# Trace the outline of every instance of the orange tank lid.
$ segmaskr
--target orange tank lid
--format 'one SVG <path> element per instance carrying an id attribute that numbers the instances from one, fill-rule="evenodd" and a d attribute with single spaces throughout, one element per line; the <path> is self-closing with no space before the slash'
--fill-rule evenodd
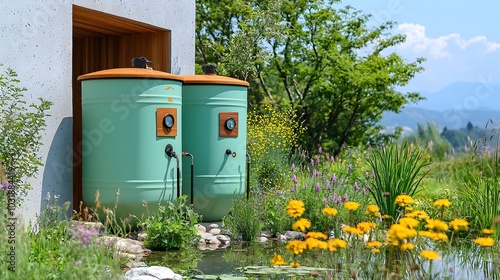
<path id="1" fill-rule="evenodd" d="M 246 81 L 228 77 L 216 75 L 217 74 L 202 74 L 200 75 L 189 75 L 183 76 L 184 80 L 184 84 L 199 84 L 222 85 L 233 85 L 244 86 L 249 87 L 249 83 Z"/>
<path id="2" fill-rule="evenodd" d="M 114 69 L 110 69 L 98 71 L 86 74 L 79 76 L 77 80 L 99 79 L 114 78 L 140 78 L 161 79 L 165 79 L 183 81 L 185 79 L 181 76 L 155 70 L 139 68 L 116 68 Z"/>

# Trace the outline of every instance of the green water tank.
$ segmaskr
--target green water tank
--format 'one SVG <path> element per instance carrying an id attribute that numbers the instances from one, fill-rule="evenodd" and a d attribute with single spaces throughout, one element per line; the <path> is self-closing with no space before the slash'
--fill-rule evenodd
<path id="1" fill-rule="evenodd" d="M 77 77 L 82 83 L 82 193 L 85 204 L 91 207 L 96 207 L 95 198 L 98 191 L 101 206 L 113 209 L 117 200 L 115 214 L 118 219 L 130 218 L 129 214 L 135 215 L 139 218 L 146 218 L 146 209 L 142 204 L 147 203 L 150 212 L 156 211 L 159 202 L 175 200 L 181 187 L 180 168 L 182 168 L 182 136 L 181 132 L 182 122 L 182 77 L 155 70 L 132 68 L 117 68 L 90 73 Z M 135 220 L 131 219 L 130 224 L 134 224 Z"/>
<path id="2" fill-rule="evenodd" d="M 246 158 L 246 148 L 247 92 L 249 84 L 244 81 L 212 74 L 184 76 L 183 93 L 182 129 L 183 133 L 183 148 L 185 152 L 192 154 L 194 158 L 193 187 L 193 202 L 194 210 L 201 215 L 204 222 L 212 222 L 221 221 L 222 217 L 229 213 L 233 198 L 245 194 Z M 183 165 L 183 193 L 189 196 L 188 202 L 191 198 L 190 181 L 190 161 L 184 158 Z"/>

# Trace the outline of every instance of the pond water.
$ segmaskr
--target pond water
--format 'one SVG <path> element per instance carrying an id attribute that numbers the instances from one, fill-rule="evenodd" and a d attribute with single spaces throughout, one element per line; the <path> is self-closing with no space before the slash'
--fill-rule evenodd
<path id="1" fill-rule="evenodd" d="M 223 249 L 207 250 L 194 249 L 166 252 L 155 252 L 146 258 L 145 262 L 149 265 L 159 265 L 168 267 L 181 275 L 198 279 L 216 279 L 218 275 L 220 279 L 239 279 L 243 276 L 248 276 L 259 279 L 269 279 L 269 274 L 280 275 L 291 275 L 289 270 L 276 271 L 276 268 L 270 268 L 270 260 L 274 254 L 288 255 L 283 245 L 279 246 L 277 242 L 268 242 L 264 244 L 250 244 L 246 243 L 229 246 Z M 444 255 L 442 259 L 433 262 L 431 279 L 500 279 L 500 252 L 489 252 L 485 254 L 471 248 L 463 248 L 455 252 Z M 324 269 L 320 267 L 335 267 L 327 264 L 321 259 L 323 255 L 331 261 L 331 254 L 317 255 L 317 254 L 301 260 L 303 266 L 295 271 L 304 275 L 303 279 L 313 278 L 318 279 L 353 279 L 348 271 L 333 271 L 333 269 Z M 374 263 L 383 263 L 384 256 L 378 256 L 378 259 L 365 258 L 366 263 L 357 259 L 367 257 L 358 255 L 351 261 L 359 267 L 367 268 L 371 272 L 358 274 L 358 279 L 383 279 L 383 269 L 376 267 Z M 422 279 L 421 275 L 428 275 L 430 261 L 425 261 L 417 266 L 416 271 L 412 271 L 405 275 L 404 279 Z M 241 267 L 250 268 L 243 273 Z M 407 268 L 412 267 L 413 263 L 409 263 Z M 279 277 L 279 279 L 288 279 L 288 277 Z M 344 267 L 347 260 L 343 259 Z"/>

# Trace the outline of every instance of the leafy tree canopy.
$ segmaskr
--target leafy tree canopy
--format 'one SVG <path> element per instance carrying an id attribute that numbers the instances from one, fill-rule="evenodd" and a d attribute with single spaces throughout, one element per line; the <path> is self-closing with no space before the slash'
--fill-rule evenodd
<path id="1" fill-rule="evenodd" d="M 294 109 L 307 129 L 300 137 L 303 147 L 310 150 L 322 145 L 324 149 L 338 154 L 343 147 L 379 143 L 396 136 L 381 134 L 377 124 L 385 111 L 399 112 L 405 104 L 422 100 L 421 96 L 416 92 L 402 93 L 397 89 L 404 86 L 421 70 L 422 57 L 410 63 L 393 51 L 393 47 L 404 42 L 404 35 L 390 35 L 395 23 L 390 21 L 374 27 L 369 26 L 370 16 L 350 7 L 340 7 L 339 1 L 329 0 L 201 0 L 197 2 L 196 61 L 198 65 L 217 63 L 219 73 L 249 81 L 251 85 L 249 92 L 249 106 L 258 107 L 268 103 L 279 107 L 290 106 Z"/>

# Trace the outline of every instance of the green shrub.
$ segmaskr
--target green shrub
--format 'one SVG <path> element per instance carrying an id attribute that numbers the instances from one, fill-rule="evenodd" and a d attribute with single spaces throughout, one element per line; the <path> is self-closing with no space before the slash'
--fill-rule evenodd
<path id="1" fill-rule="evenodd" d="M 28 178 L 32 177 L 37 173 L 39 168 L 42 164 L 41 159 L 38 153 L 42 144 L 41 139 L 42 133 L 46 126 L 45 119 L 48 115 L 47 112 L 50 108 L 52 103 L 39 97 L 39 104 L 28 104 L 24 99 L 24 93 L 28 90 L 19 86 L 20 81 L 17 78 L 16 72 L 9 68 L 2 74 L 0 74 L 0 160 L 4 167 L 7 181 L 15 187 L 16 193 L 16 202 L 19 206 L 31 187 Z"/>
<path id="2" fill-rule="evenodd" d="M 263 224 L 261 218 L 262 208 L 262 203 L 261 196 L 253 195 L 248 199 L 245 197 L 239 197 L 233 200 L 233 204 L 228 215 L 223 218 L 224 227 L 230 231 L 233 239 L 245 241 L 255 241 L 263 227 Z"/>
<path id="3" fill-rule="evenodd" d="M 159 204 L 158 212 L 154 215 L 150 215 L 145 221 L 145 231 L 147 234 L 147 238 L 145 241 L 145 245 L 149 248 L 159 250 L 180 249 L 197 244 L 197 240 L 198 236 L 196 230 L 195 225 L 198 224 L 199 215 L 192 210 L 186 203 L 187 195 L 182 195 L 174 202 L 167 201 L 164 205 Z"/>

